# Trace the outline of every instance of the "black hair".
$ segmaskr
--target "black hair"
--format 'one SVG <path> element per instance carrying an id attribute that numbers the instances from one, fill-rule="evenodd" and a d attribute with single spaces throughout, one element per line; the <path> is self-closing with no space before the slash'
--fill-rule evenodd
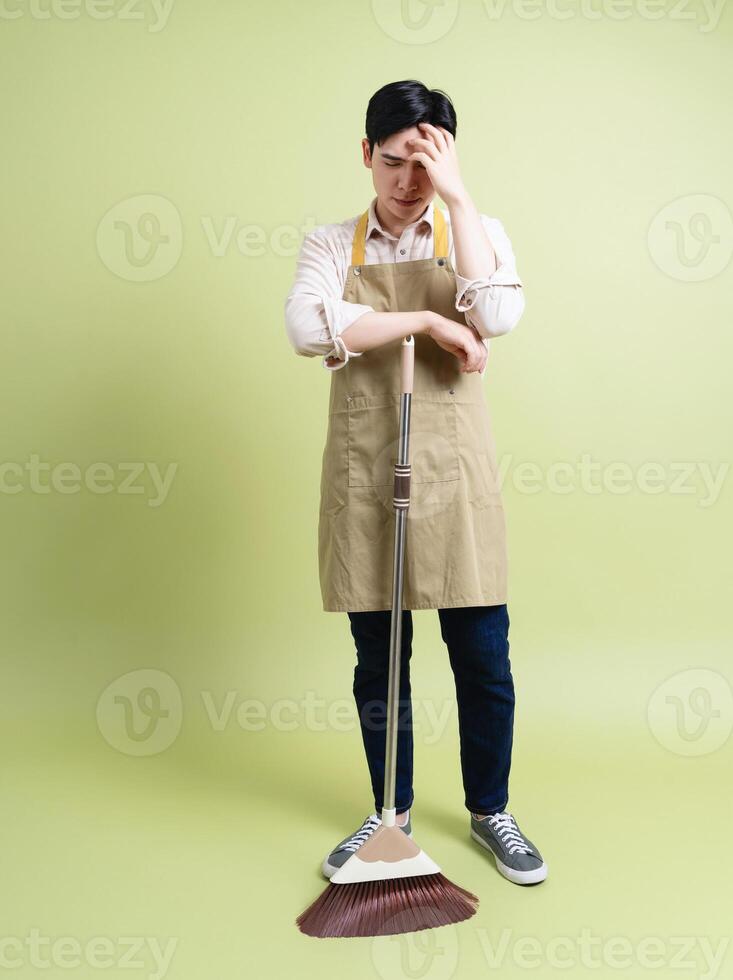
<path id="1" fill-rule="evenodd" d="M 422 82 L 415 80 L 404 80 L 387 84 L 373 94 L 368 104 L 366 115 L 366 135 L 369 141 L 370 153 L 372 153 L 375 142 L 380 145 L 387 138 L 395 133 L 423 122 L 443 127 L 455 137 L 457 126 L 456 112 L 448 95 L 440 89 L 428 89 Z"/>

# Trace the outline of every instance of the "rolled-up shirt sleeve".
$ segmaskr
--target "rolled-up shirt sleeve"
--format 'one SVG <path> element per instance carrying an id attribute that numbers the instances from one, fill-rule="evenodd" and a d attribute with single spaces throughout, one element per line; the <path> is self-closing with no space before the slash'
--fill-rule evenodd
<path id="1" fill-rule="evenodd" d="M 340 334 L 365 312 L 374 312 L 371 306 L 349 302 L 342 299 L 345 274 L 333 250 L 333 245 L 322 229 L 317 228 L 305 236 L 299 254 L 294 282 L 285 302 L 285 322 L 288 339 L 297 354 L 309 357 L 321 356 L 323 367 L 330 371 L 344 367 L 350 358 L 360 356 L 363 352 L 349 351 Z M 326 363 L 328 358 L 336 360 L 331 364 Z"/>
<path id="2" fill-rule="evenodd" d="M 515 258 L 511 244 L 500 220 L 480 214 L 481 222 L 494 250 L 497 261 L 496 269 L 488 271 L 487 276 L 476 279 L 467 279 L 456 273 L 456 291 L 455 309 L 465 313 L 467 322 L 484 338 L 491 338 L 510 332 L 516 325 L 521 317 L 525 307 L 523 284 L 517 272 Z"/>

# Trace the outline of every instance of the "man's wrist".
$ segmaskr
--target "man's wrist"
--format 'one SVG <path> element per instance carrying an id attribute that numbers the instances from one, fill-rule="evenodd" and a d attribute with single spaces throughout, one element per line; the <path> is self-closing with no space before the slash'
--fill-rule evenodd
<path id="1" fill-rule="evenodd" d="M 445 203 L 449 211 L 461 209 L 465 209 L 473 204 L 472 200 L 465 187 L 462 187 L 459 191 L 447 198 L 444 198 Z"/>
<path id="2" fill-rule="evenodd" d="M 416 332 L 430 334 L 432 328 L 436 320 L 436 315 L 434 311 L 430 310 L 420 311 Z"/>

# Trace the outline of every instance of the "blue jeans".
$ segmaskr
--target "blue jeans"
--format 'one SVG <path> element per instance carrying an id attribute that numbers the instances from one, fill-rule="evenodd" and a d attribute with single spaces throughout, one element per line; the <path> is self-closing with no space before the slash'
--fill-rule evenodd
<path id="1" fill-rule="evenodd" d="M 509 657 L 509 618 L 506 604 L 490 606 L 458 607 L 438 610 L 442 638 L 446 644 L 455 681 L 460 743 L 460 757 L 466 809 L 479 814 L 495 814 L 507 806 L 515 697 Z M 381 813 L 383 803 L 386 712 L 391 611 L 348 612 L 357 654 L 353 686 L 377 813 Z M 411 610 L 403 610 L 397 749 L 395 808 L 400 814 L 413 804 L 413 749 L 410 665 L 413 630 Z"/>

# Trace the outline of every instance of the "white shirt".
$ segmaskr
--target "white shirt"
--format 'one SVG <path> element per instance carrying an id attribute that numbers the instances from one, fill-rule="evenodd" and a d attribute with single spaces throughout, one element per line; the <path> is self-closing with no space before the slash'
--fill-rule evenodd
<path id="1" fill-rule="evenodd" d="M 285 320 L 287 336 L 296 353 L 308 357 L 321 356 L 323 366 L 328 370 L 336 370 L 345 366 L 351 357 L 361 356 L 362 352 L 349 351 L 340 335 L 346 328 L 363 314 L 374 310 L 370 306 L 342 300 L 347 271 L 350 265 L 354 233 L 360 214 L 343 222 L 318 226 L 305 236 L 298 258 L 295 280 L 285 302 Z M 497 268 L 481 278 L 470 280 L 456 274 L 456 310 L 466 313 L 466 320 L 484 340 L 488 350 L 488 339 L 510 332 L 520 319 L 525 305 L 522 283 L 517 273 L 515 259 L 510 241 L 499 219 L 480 214 L 480 219 L 497 257 Z M 376 196 L 370 203 L 365 245 L 365 263 L 394 263 L 433 257 L 433 200 L 422 216 L 406 227 L 398 238 L 383 229 L 376 216 Z M 449 257 L 452 267 L 456 267 L 449 211 L 442 209 L 448 232 Z M 332 366 L 326 363 L 326 358 L 339 358 Z"/>

